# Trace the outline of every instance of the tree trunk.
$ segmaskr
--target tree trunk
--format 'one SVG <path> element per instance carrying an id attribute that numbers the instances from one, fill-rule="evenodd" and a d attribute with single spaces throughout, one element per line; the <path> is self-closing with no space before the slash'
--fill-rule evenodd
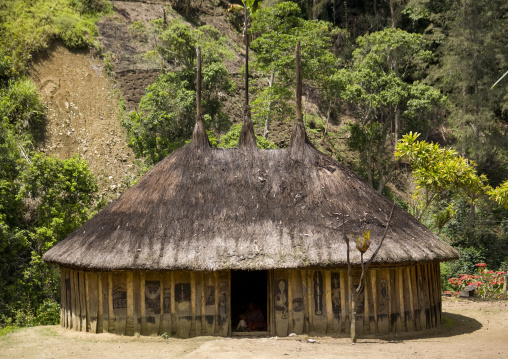
<path id="1" fill-rule="evenodd" d="M 265 139 L 267 139 L 269 131 L 270 118 L 271 114 L 272 99 L 272 95 L 270 91 L 270 96 L 268 104 L 268 109 L 267 114 L 265 120 L 264 133 L 263 135 Z M 269 81 L 269 88 L 271 89 L 273 85 L 274 81 L 274 73 L 272 73 L 270 78 Z"/>
<path id="2" fill-rule="evenodd" d="M 326 123 L 325 125 L 324 136 L 322 137 L 326 136 L 328 130 L 328 126 L 331 113 L 331 101 L 332 103 L 331 99 L 329 102 L 329 106 L 328 109 Z"/>
<path id="3" fill-rule="evenodd" d="M 350 277 L 350 282 L 351 304 L 351 322 L 350 333 L 351 341 L 354 343 L 358 342 L 357 341 L 356 330 L 356 300 L 357 294 L 355 289 L 352 283 L 352 278 Z"/>
<path id="4" fill-rule="evenodd" d="M 390 0 L 390 4 L 391 21 L 391 27 L 394 28 L 395 28 L 395 0 Z"/>

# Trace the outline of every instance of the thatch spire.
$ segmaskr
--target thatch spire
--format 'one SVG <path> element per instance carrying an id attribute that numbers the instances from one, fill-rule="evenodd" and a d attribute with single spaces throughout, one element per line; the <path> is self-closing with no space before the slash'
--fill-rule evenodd
<path id="1" fill-rule="evenodd" d="M 257 148 L 253 125 L 251 118 L 251 112 L 249 104 L 249 97 L 248 90 L 249 92 L 248 67 L 249 41 L 248 31 L 248 17 L 247 6 L 245 6 L 244 23 L 246 44 L 245 67 L 245 92 L 244 115 L 243 122 L 238 145 L 239 148 Z"/>
<path id="2" fill-rule="evenodd" d="M 196 122 L 192 137 L 192 145 L 199 147 L 210 147 L 207 135 L 202 112 L 201 103 L 201 86 L 202 82 L 201 67 L 201 50 L 198 45 L 196 49 L 197 57 L 197 66 L 196 89 Z"/>
<path id="3" fill-rule="evenodd" d="M 304 144 L 309 143 L 306 133 L 303 121 L 302 108 L 302 81 L 301 60 L 300 41 L 298 41 L 296 52 L 296 119 L 290 141 L 290 147 L 292 155 L 295 155 L 303 150 Z"/>

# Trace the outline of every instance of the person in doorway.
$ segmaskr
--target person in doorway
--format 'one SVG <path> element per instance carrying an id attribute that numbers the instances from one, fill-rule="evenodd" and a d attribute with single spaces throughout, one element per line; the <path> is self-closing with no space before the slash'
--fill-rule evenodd
<path id="1" fill-rule="evenodd" d="M 247 325 L 246 318 L 245 314 L 241 313 L 239 317 L 239 322 L 237 326 L 237 331 L 242 332 L 250 331 L 249 330 L 249 326 Z"/>
<path id="2" fill-rule="evenodd" d="M 249 329 L 254 331 L 257 330 L 261 331 L 266 330 L 266 323 L 264 317 L 264 316 L 261 310 L 255 306 L 253 302 L 249 302 L 247 310 L 245 313 L 245 320 Z"/>

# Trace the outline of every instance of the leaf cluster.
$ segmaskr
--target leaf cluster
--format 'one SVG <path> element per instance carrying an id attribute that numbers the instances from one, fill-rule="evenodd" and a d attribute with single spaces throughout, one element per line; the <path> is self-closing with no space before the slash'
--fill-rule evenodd
<path id="1" fill-rule="evenodd" d="M 148 87 L 136 111 L 132 112 L 122 122 L 128 133 L 130 145 L 137 157 L 142 157 L 148 165 L 153 165 L 187 142 L 191 136 L 196 116 L 196 47 L 200 45 L 202 57 L 202 106 L 206 127 L 220 132 L 226 130 L 230 124 L 228 116 L 222 112 L 223 102 L 229 93 L 234 89 L 234 85 L 224 64 L 224 60 L 231 58 L 232 53 L 218 30 L 208 25 L 193 28 L 177 18 L 166 27 L 160 20 L 152 22 L 150 31 L 157 37 L 157 44 L 155 50 L 167 64 L 172 64 L 177 69 L 160 75 L 156 81 Z"/>

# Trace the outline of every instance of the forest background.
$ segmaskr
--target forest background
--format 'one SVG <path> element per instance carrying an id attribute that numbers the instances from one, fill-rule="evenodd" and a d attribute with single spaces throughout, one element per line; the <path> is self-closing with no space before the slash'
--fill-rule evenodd
<path id="1" fill-rule="evenodd" d="M 259 148 L 285 147 L 294 109 L 294 49 L 298 40 L 302 43 L 305 121 L 309 136 L 315 147 L 351 167 L 375 189 L 394 200 L 461 252 L 461 260 L 442 264 L 442 288 L 448 289 L 448 278 L 476 272 L 475 264 L 485 262 L 489 268 L 505 270 L 508 262 L 508 76 L 493 86 L 508 70 L 508 4 L 502 0 L 321 0 L 288 2 L 247 0 L 250 22 L 248 34 L 252 42 L 251 104 Z M 101 190 L 87 162 L 77 155 L 61 159 L 42 151 L 47 121 L 47 109 L 28 72 L 33 57 L 47 50 L 57 40 L 70 49 L 88 49 L 102 56 L 108 70 L 114 66 L 98 39 L 97 21 L 114 13 L 114 6 L 107 0 L 11 0 L 0 3 L 0 326 L 4 332 L 13 327 L 56 323 L 59 319 L 59 272 L 41 261 L 42 254 L 115 198 Z M 163 2 L 164 17 L 147 23 L 134 22 L 129 31 L 150 48 L 145 58 L 160 65 L 161 73 L 147 89 L 136 110 L 123 115 L 126 140 L 136 155 L 137 177 L 190 139 L 195 117 L 195 46 L 201 45 L 204 62 L 203 107 L 211 145 L 218 147 L 236 147 L 240 129 L 231 107 L 241 108 L 241 90 L 225 65 L 245 50 L 240 0 L 236 6 L 217 0 L 175 0 Z M 205 5 L 225 11 L 234 38 L 199 20 Z M 137 180 L 131 177 L 125 180 L 125 188 Z"/>

